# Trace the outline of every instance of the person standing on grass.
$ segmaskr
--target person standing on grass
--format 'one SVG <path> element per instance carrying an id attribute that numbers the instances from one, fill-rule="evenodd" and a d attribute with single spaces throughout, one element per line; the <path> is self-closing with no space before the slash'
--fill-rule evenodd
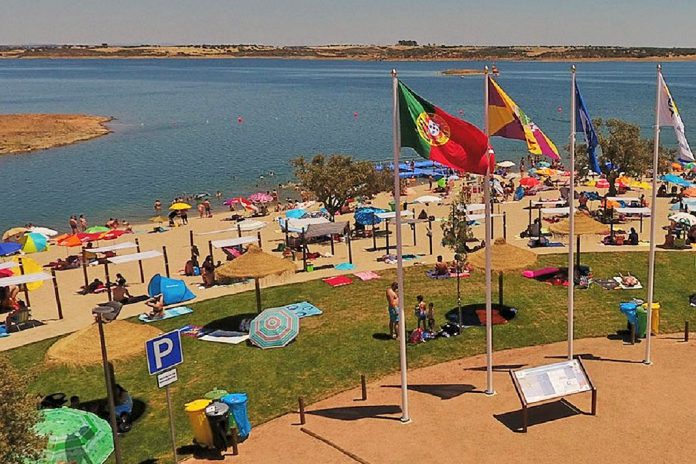
<path id="1" fill-rule="evenodd" d="M 386 295 L 388 305 L 389 321 L 389 327 L 390 335 L 392 339 L 396 339 L 398 335 L 397 330 L 397 325 L 399 321 L 399 298 L 397 293 L 398 287 L 398 282 L 393 282 L 387 290 Z"/>
<path id="2" fill-rule="evenodd" d="M 421 324 L 423 330 L 426 330 L 426 321 L 427 309 L 426 304 L 422 295 L 417 295 L 417 303 L 415 307 L 415 314 L 417 321 L 417 328 L 421 328 Z"/>
<path id="3" fill-rule="evenodd" d="M 434 331 L 435 323 L 434 304 L 435 303 L 431 302 L 428 304 L 427 315 L 428 330 L 432 332 Z"/>

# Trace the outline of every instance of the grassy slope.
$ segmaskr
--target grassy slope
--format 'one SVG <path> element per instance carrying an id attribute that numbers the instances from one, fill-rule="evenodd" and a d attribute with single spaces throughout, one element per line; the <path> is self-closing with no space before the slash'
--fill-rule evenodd
<path id="1" fill-rule="evenodd" d="M 372 335 L 385 332 L 387 319 L 384 301 L 384 288 L 395 275 L 391 270 L 378 281 L 360 282 L 334 289 L 319 281 L 273 288 L 263 291 L 265 308 L 307 299 L 324 310 L 324 316 L 303 319 L 301 334 L 297 341 L 284 349 L 264 351 L 248 347 L 201 342 L 184 336 L 185 363 L 179 368 L 179 381 L 173 388 L 179 445 L 190 444 L 191 434 L 182 405 L 215 387 L 248 392 L 250 397 L 250 416 L 253 423 L 258 424 L 293 409 L 300 393 L 311 402 L 356 385 L 362 372 L 372 379 L 398 369 L 398 344 L 378 339 Z M 562 341 L 566 334 L 566 288 L 552 287 L 522 278 L 518 273 L 512 273 L 505 279 L 506 303 L 522 309 L 511 324 L 494 328 L 495 348 L 500 349 Z M 115 364 L 118 379 L 134 396 L 148 404 L 145 413 L 123 440 L 125 462 L 136 463 L 151 457 L 166 457 L 168 452 L 167 419 L 164 392 L 157 390 L 155 379 L 148 376 L 144 358 Z M 79 395 L 83 401 L 103 397 L 104 387 L 101 366 L 85 369 L 47 368 L 40 362 L 52 341 L 45 341 L 11 351 L 8 356 L 19 366 L 35 366 L 36 380 L 31 389 L 43 393 L 58 391 Z M 678 331 L 686 318 L 695 321 L 688 300 L 694 257 L 687 253 L 658 253 L 656 299 L 663 304 L 661 331 Z M 634 297 L 646 298 L 644 291 L 608 291 L 595 286 L 576 292 L 576 338 L 604 336 L 626 325 L 617 308 L 617 302 Z M 413 368 L 484 352 L 484 329 L 473 328 L 466 331 L 464 336 L 409 347 L 409 366 Z M 446 311 L 455 305 L 455 280 L 432 280 L 425 277 L 423 267 L 409 268 L 406 274 L 407 326 L 415 326 L 411 309 L 417 294 L 423 293 L 428 301 L 434 301 L 440 324 Z M 249 313 L 255 307 L 253 292 L 196 303 L 192 315 L 157 323 L 162 330 L 168 331 L 190 323 L 204 325 L 227 316 Z M 604 278 L 630 270 L 646 284 L 647 254 L 643 253 L 583 254 L 583 263 L 591 266 L 596 277 Z M 462 281 L 463 304 L 482 301 L 484 288 L 482 272 Z M 563 264 L 565 256 L 542 257 L 540 265 Z"/>

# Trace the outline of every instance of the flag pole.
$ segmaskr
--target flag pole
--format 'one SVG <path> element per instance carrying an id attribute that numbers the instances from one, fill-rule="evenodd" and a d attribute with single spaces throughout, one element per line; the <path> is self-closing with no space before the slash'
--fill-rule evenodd
<path id="1" fill-rule="evenodd" d="M 649 263 L 648 276 L 647 313 L 646 336 L 646 342 L 645 357 L 643 363 L 647 365 L 651 365 L 651 334 L 652 326 L 651 321 L 654 296 L 654 276 L 655 268 L 656 238 L 656 219 L 657 187 L 659 148 L 660 122 L 660 107 L 662 79 L 661 65 L 657 64 L 657 83 L 655 115 L 654 139 L 652 193 L 651 204 L 650 239 Z"/>
<path id="2" fill-rule="evenodd" d="M 397 70 L 392 68 L 393 100 L 393 129 L 394 185 L 395 219 L 396 234 L 397 276 L 399 307 L 399 348 L 401 383 L 402 414 L 400 420 L 404 423 L 410 422 L 408 403 L 408 392 L 406 346 L 406 332 L 405 325 L 403 264 L 402 245 L 400 185 L 399 168 L 400 146 L 400 129 Z"/>
<path id="3" fill-rule="evenodd" d="M 485 270 L 486 292 L 486 350 L 487 372 L 487 387 L 485 392 L 486 396 L 495 394 L 493 383 L 493 353 L 492 330 L 492 277 L 491 272 L 492 220 L 490 182 L 491 177 L 490 172 L 490 149 L 486 154 L 488 161 L 487 169 L 484 179 L 485 228 L 485 259 L 486 263 Z M 488 86 L 489 84 L 488 67 L 484 66 L 484 121 L 485 133 L 488 137 L 489 131 L 488 102 Z"/>
<path id="4" fill-rule="evenodd" d="M 568 297 L 567 320 L 567 340 L 568 360 L 572 360 L 574 349 L 573 343 L 574 339 L 574 291 L 575 279 L 574 256 L 575 220 L 575 208 L 574 204 L 575 194 L 575 155 L 576 133 L 576 68 L 574 64 L 571 67 L 571 98 L 570 121 L 570 138 L 569 153 L 570 175 L 569 179 L 570 183 L 568 204 L 569 208 L 569 234 L 568 257 Z"/>

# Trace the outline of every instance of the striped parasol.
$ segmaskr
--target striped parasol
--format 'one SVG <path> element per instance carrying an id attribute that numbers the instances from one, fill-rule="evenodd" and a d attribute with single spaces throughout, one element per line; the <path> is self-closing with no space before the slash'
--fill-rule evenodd
<path id="1" fill-rule="evenodd" d="M 300 326 L 299 317 L 294 313 L 283 308 L 265 310 L 252 320 L 250 327 L 250 335 L 249 340 L 255 345 L 263 349 L 280 347 L 284 347 L 298 335 Z"/>

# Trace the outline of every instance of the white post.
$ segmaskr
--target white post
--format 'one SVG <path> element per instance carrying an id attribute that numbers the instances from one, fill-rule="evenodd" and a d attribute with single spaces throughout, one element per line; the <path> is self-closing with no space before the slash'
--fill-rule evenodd
<path id="1" fill-rule="evenodd" d="M 399 168 L 400 144 L 400 123 L 399 114 L 398 81 L 396 69 L 392 69 L 393 96 L 393 134 L 394 178 L 394 192 L 396 233 L 397 265 L 397 275 L 399 306 L 399 350 L 400 360 L 401 382 L 402 409 L 401 422 L 410 422 L 408 403 L 408 392 L 406 346 L 406 332 L 405 325 L 403 269 L 402 246 L 401 215 L 400 185 Z"/>
<path id="2" fill-rule="evenodd" d="M 485 300 L 486 302 L 486 349 L 487 371 L 487 387 L 485 393 L 487 395 L 493 395 L 495 392 L 493 385 L 493 351 L 492 328 L 492 282 L 491 257 L 492 235 L 492 216 L 490 184 L 491 177 L 490 172 L 490 162 L 489 163 L 484 180 L 485 227 L 485 251 L 486 265 L 485 270 L 486 292 Z M 489 83 L 488 68 L 487 65 L 484 69 L 484 124 L 486 136 L 489 134 L 488 107 L 488 87 Z M 488 151 L 486 155 L 490 161 L 490 153 Z"/>
<path id="3" fill-rule="evenodd" d="M 569 153 L 570 175 L 569 179 L 570 183 L 568 204 L 569 206 L 569 234 L 568 257 L 568 298 L 567 321 L 567 341 L 568 359 L 572 361 L 574 352 L 573 339 L 574 341 L 574 279 L 575 275 L 574 260 L 575 234 L 575 208 L 574 204 L 575 190 L 575 155 L 576 133 L 576 70 L 575 65 L 571 65 L 571 98 L 570 121 L 570 148 Z"/>
<path id="4" fill-rule="evenodd" d="M 656 216 L 658 166 L 659 150 L 660 120 L 660 105 L 662 80 L 661 65 L 657 64 L 657 84 L 655 114 L 654 141 L 652 190 L 650 232 L 649 267 L 648 272 L 647 313 L 646 336 L 646 344 L 645 357 L 643 363 L 647 365 L 651 364 L 651 325 L 652 308 L 654 297 L 654 278 L 655 264 L 656 242 L 656 227 L 657 223 Z"/>

